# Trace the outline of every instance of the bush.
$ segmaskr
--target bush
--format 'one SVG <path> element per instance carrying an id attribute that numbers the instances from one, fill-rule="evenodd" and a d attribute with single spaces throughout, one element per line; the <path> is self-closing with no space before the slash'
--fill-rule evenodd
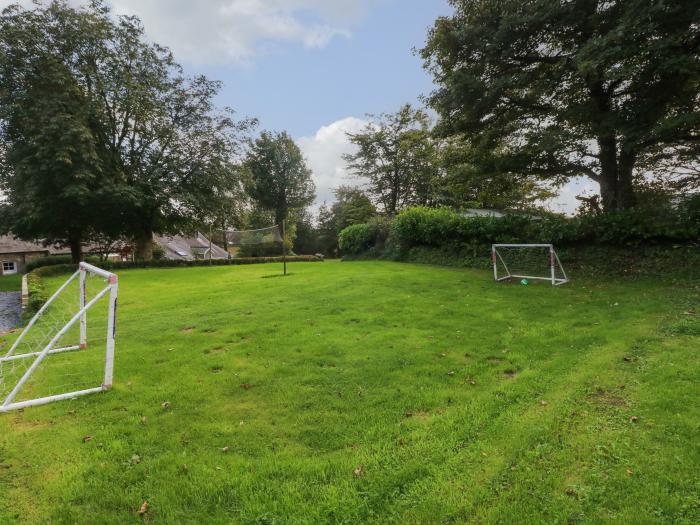
<path id="1" fill-rule="evenodd" d="M 342 253 L 355 255 L 364 252 L 373 246 L 375 240 L 372 227 L 368 224 L 355 224 L 347 227 L 340 232 L 338 240 L 339 247 Z"/>
<path id="2" fill-rule="evenodd" d="M 26 272 L 29 273 L 36 269 L 46 266 L 50 266 L 70 264 L 72 263 L 72 258 L 68 255 L 60 255 L 56 256 L 48 256 L 39 258 L 29 261 L 26 265 Z M 84 261 L 94 264 L 99 265 L 100 261 L 99 257 L 93 256 L 87 256 Z"/>
<path id="3" fill-rule="evenodd" d="M 26 276 L 27 280 L 28 301 L 25 311 L 25 316 L 33 316 L 43 305 L 47 301 L 49 297 L 41 275 L 36 272 L 32 272 Z"/>

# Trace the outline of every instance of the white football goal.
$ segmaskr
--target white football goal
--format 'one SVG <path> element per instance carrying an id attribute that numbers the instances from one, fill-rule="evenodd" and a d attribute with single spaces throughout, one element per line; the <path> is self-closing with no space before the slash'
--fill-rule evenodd
<path id="1" fill-rule="evenodd" d="M 492 244 L 492 258 L 494 277 L 495 281 L 502 281 L 514 278 L 550 281 L 552 285 L 560 285 L 568 282 L 568 278 L 552 244 Z"/>
<path id="2" fill-rule="evenodd" d="M 108 390 L 112 384 L 114 358 L 118 283 L 116 275 L 86 263 L 81 263 L 78 270 L 45 302 L 4 354 L 0 351 L 0 413 L 8 411 Z"/>

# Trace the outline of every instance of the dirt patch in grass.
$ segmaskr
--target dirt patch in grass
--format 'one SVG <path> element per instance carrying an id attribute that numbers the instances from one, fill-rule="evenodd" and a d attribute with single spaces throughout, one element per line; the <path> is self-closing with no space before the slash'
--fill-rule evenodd
<path id="1" fill-rule="evenodd" d="M 508 368 L 503 371 L 502 376 L 503 377 L 507 379 L 512 379 L 516 377 L 519 371 L 513 368 Z"/>
<path id="2" fill-rule="evenodd" d="M 597 388 L 591 397 L 598 404 L 610 406 L 619 407 L 627 406 L 626 400 L 616 392 L 612 392 L 602 388 Z"/>
<path id="3" fill-rule="evenodd" d="M 188 326 L 180 329 L 180 332 L 183 333 L 188 334 L 193 332 L 196 327 L 192 326 Z"/>

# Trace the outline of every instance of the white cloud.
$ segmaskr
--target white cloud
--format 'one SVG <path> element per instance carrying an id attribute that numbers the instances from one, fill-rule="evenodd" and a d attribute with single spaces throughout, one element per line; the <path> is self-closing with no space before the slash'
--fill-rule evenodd
<path id="1" fill-rule="evenodd" d="M 568 215 L 573 215 L 581 204 L 581 201 L 576 200 L 576 196 L 581 195 L 589 196 L 599 193 L 599 188 L 597 183 L 585 177 L 578 177 L 573 179 L 559 189 L 559 195 L 546 203 L 547 207 L 553 211 L 564 213 Z"/>
<path id="2" fill-rule="evenodd" d="M 329 203 L 334 200 L 333 189 L 341 185 L 359 185 L 360 181 L 350 176 L 342 156 L 347 153 L 352 153 L 354 149 L 347 136 L 346 132 L 357 133 L 368 123 L 360 118 L 348 117 L 322 127 L 312 136 L 299 138 L 296 141 L 305 157 L 309 167 L 312 171 L 317 193 L 316 207 L 325 201 Z"/>
<path id="3" fill-rule="evenodd" d="M 343 154 L 354 152 L 354 147 L 347 138 L 346 132 L 356 133 L 366 127 L 367 121 L 353 117 L 348 117 L 322 127 L 312 136 L 299 138 L 296 141 L 303 153 L 312 172 L 317 191 L 317 199 L 314 207 L 315 211 L 324 201 L 330 203 L 334 201 L 333 190 L 341 185 L 360 186 L 361 181 L 351 176 L 347 169 Z M 573 215 L 581 204 L 575 197 L 580 194 L 590 196 L 598 193 L 598 185 L 586 177 L 579 177 L 572 180 L 560 188 L 559 195 L 543 204 L 553 211 Z"/>
<path id="4" fill-rule="evenodd" d="M 299 44 L 309 48 L 323 48 L 336 36 L 350 37 L 350 27 L 364 14 L 370 0 L 109 0 L 115 14 L 137 15 L 143 22 L 148 36 L 154 41 L 171 48 L 178 60 L 201 64 L 248 63 L 255 55 L 276 44 Z M 0 0 L 0 9 L 14 2 L 10 0 Z M 72 5 L 86 4 L 86 0 L 69 0 Z M 21 0 L 22 5 L 31 6 L 31 0 Z"/>

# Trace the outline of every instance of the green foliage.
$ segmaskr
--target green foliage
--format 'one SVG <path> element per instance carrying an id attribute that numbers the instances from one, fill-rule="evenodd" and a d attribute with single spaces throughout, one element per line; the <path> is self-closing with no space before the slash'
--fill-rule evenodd
<path id="1" fill-rule="evenodd" d="M 55 256 L 49 256 L 37 258 L 30 261 L 26 264 L 26 273 L 31 273 L 36 269 L 48 266 L 72 264 L 72 260 L 71 256 L 65 255 L 57 255 Z M 91 257 L 89 256 L 83 259 L 92 264 L 101 265 L 102 263 L 98 257 Z"/>
<path id="2" fill-rule="evenodd" d="M 30 317 L 36 313 L 43 305 L 48 300 L 49 296 L 41 274 L 37 272 L 33 272 L 26 275 L 27 282 L 28 300 L 26 308 L 24 313 L 25 317 Z"/>
<path id="3" fill-rule="evenodd" d="M 445 208 L 434 208 L 416 207 L 404 211 L 397 216 L 393 228 L 396 240 L 404 248 L 415 246 L 449 246 L 458 244 L 487 245 L 495 243 L 553 243 L 560 246 L 587 244 L 639 246 L 646 243 L 685 243 L 697 241 L 700 236 L 700 222 L 693 220 L 692 216 L 670 209 L 646 210 L 639 209 L 619 210 L 603 214 L 586 216 L 570 219 L 562 216 L 532 217 L 525 215 L 508 215 L 502 218 L 488 217 L 469 217 Z"/>
<path id="4" fill-rule="evenodd" d="M 234 165 L 241 151 L 242 139 L 254 122 L 234 120 L 230 110 L 218 111 L 213 103 L 222 85 L 203 76 L 187 79 L 168 49 L 149 42 L 137 17 L 113 16 L 103 2 L 96 0 L 78 9 L 60 1 L 25 9 L 16 5 L 3 10 L 0 28 L 0 143 L 3 157 L 0 166 L 0 188 L 8 197 L 2 209 L 2 226 L 25 238 L 38 238 L 70 244 L 76 260 L 82 243 L 92 236 L 134 237 L 137 258 L 151 258 L 152 233 L 175 231 L 198 220 L 217 221 L 224 212 L 226 201 L 240 192 L 240 176 Z"/>
<path id="5" fill-rule="evenodd" d="M 408 104 L 393 114 L 370 115 L 371 122 L 367 124 L 363 131 L 355 134 L 348 133 L 349 141 L 358 147 L 355 153 L 344 155 L 349 169 L 355 176 L 366 180 L 368 193 L 381 207 L 384 213 L 393 215 L 406 206 L 431 203 L 433 199 L 435 179 L 437 172 L 435 144 L 431 136 L 429 116 L 422 110 L 415 110 Z"/>
<path id="6" fill-rule="evenodd" d="M 250 150 L 245 161 L 245 166 L 247 178 L 246 189 L 249 195 L 261 208 L 275 212 L 275 224 L 280 224 L 289 217 L 290 212 L 303 209 L 312 203 L 315 198 L 315 187 L 309 170 L 298 146 L 286 132 L 274 133 L 263 131 L 259 138 L 250 144 Z"/>
<path id="7" fill-rule="evenodd" d="M 2 485 L 9 497 L 0 506 L 0 523 L 109 525 L 138 523 L 277 524 L 598 523 L 697 523 L 699 386 L 698 335 L 666 332 L 664 326 L 697 304 L 697 286 L 674 286 L 665 279 L 578 279 L 564 287 L 496 285 L 487 271 L 382 262 L 330 263 L 296 266 L 288 278 L 264 278 L 279 272 L 279 266 L 133 270 L 120 274 L 114 390 L 0 416 Z M 45 278 L 46 286 L 54 290 L 66 277 Z M 145 517 L 136 515 L 144 500 L 150 503 Z"/>
<path id="8" fill-rule="evenodd" d="M 358 254 L 367 250 L 374 245 L 374 233 L 369 224 L 356 224 L 345 228 L 339 233 L 338 244 L 341 252 L 349 254 Z"/>
<path id="9" fill-rule="evenodd" d="M 465 136 L 472 148 L 479 172 L 511 175 L 559 183 L 574 176 L 586 176 L 600 183 L 603 207 L 606 211 L 633 206 L 635 180 L 649 174 L 664 175 L 677 169 L 687 181 L 697 180 L 698 136 L 700 71 L 697 2 L 653 2 L 618 0 L 607 2 L 535 2 L 480 0 L 452 0 L 454 14 L 437 19 L 421 54 L 438 87 L 429 97 L 429 103 L 441 116 L 437 126 L 440 134 Z"/>

